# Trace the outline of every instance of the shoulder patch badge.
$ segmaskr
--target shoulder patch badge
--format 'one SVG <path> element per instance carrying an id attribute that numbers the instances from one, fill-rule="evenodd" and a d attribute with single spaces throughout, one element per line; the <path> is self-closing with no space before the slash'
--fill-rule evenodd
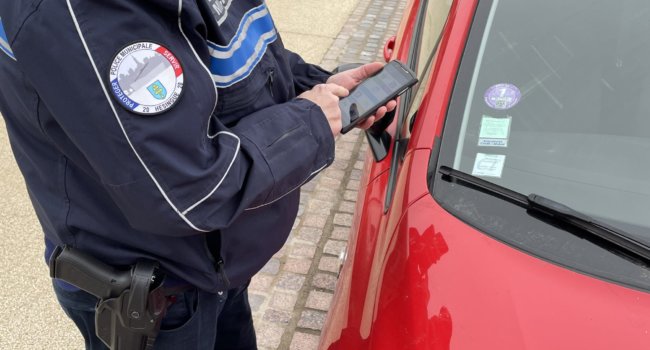
<path id="1" fill-rule="evenodd" d="M 146 115 L 153 115 L 162 113 L 172 108 L 178 101 L 183 90 L 184 78 L 183 70 L 180 62 L 173 53 L 163 46 L 150 42 L 137 42 L 129 45 L 119 51 L 111 63 L 109 75 L 111 90 L 115 98 L 127 109 L 137 114 Z"/>

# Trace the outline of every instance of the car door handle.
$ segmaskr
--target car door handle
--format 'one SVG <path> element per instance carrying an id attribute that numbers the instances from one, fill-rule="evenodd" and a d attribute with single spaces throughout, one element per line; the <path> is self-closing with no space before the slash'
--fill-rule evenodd
<path id="1" fill-rule="evenodd" d="M 391 36 L 387 41 L 384 46 L 383 51 L 384 58 L 386 62 L 389 62 L 392 56 L 394 49 L 396 40 L 396 36 Z"/>

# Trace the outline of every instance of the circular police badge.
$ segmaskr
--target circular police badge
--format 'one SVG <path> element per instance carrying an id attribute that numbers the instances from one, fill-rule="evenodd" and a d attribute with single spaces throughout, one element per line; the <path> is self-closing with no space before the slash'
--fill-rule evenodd
<path id="1" fill-rule="evenodd" d="M 109 75 L 111 89 L 115 98 L 127 109 L 135 113 L 143 115 L 153 115 L 165 112 L 174 106 L 179 99 L 183 90 L 184 76 L 180 62 L 173 53 L 163 46 L 150 42 L 136 42 L 121 49 L 111 63 Z"/>

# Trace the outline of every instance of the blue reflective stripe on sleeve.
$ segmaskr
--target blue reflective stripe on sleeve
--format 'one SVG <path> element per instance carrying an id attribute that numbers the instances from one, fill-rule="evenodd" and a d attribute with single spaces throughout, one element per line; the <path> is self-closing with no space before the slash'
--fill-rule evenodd
<path id="1" fill-rule="evenodd" d="M 211 43 L 209 45 L 211 57 L 210 70 L 213 76 L 215 83 L 218 87 L 226 87 L 232 85 L 248 76 L 259 62 L 265 53 L 268 45 L 276 40 L 278 35 L 270 14 L 265 5 L 262 5 L 249 11 L 242 19 L 237 32 L 230 42 L 227 46 L 221 46 Z"/>
<path id="2" fill-rule="evenodd" d="M 267 7 L 265 5 L 261 5 L 248 11 L 244 15 L 240 21 L 239 27 L 237 31 L 227 46 L 222 46 L 211 43 L 209 45 L 217 51 L 224 52 L 230 51 L 237 43 L 241 36 L 243 32 L 247 31 L 247 27 L 251 22 L 256 20 L 269 14 Z"/>
<path id="3" fill-rule="evenodd" d="M 9 41 L 5 31 L 4 27 L 1 16 L 0 18 L 0 50 L 6 54 L 13 59 L 16 60 L 16 59 L 12 50 L 10 46 L 9 45 Z"/>

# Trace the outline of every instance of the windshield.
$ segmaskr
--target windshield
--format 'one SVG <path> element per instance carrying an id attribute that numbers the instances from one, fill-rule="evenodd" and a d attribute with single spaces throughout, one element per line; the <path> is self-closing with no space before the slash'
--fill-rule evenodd
<path id="1" fill-rule="evenodd" d="M 614 0 L 568 1 L 498 0 L 493 2 L 472 74 L 466 103 L 462 111 L 455 111 L 463 118 L 453 164 L 454 168 L 484 177 L 494 182 L 522 193 L 538 193 L 650 240 L 650 3 L 646 0 Z"/>
<path id="2" fill-rule="evenodd" d="M 650 245 L 650 34 L 650 3 L 646 0 L 573 0 L 481 0 L 479 4 L 459 70 L 448 112 L 437 165 L 446 165 L 524 194 L 535 193 L 554 200 L 631 234 L 637 239 Z M 647 268 L 633 267 L 624 259 L 608 253 L 598 244 L 567 234 L 568 230 L 535 221 L 528 213 L 474 190 L 435 180 L 434 196 L 448 210 L 467 222 L 505 242 L 544 258 L 581 271 L 650 290 L 650 275 Z"/>

